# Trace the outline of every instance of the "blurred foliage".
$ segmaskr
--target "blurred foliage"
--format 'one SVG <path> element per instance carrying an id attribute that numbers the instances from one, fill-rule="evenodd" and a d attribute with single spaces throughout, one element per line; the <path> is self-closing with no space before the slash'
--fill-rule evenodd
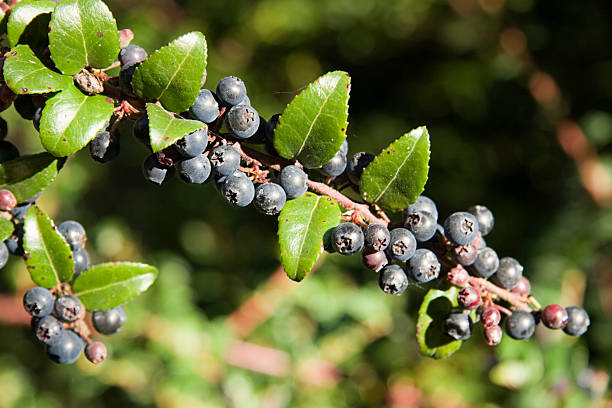
<path id="1" fill-rule="evenodd" d="M 321 267 L 300 285 L 269 280 L 279 262 L 275 220 L 250 209 L 229 208 L 211 185 L 194 186 L 175 181 L 160 188 L 145 183 L 139 171 L 147 150 L 132 138 L 129 125 L 122 128 L 122 153 L 111 165 L 94 163 L 85 150 L 69 160 L 55 183 L 42 195 L 39 204 L 58 221 L 75 218 L 87 226 L 92 261 L 143 260 L 160 267 L 160 279 L 151 291 L 128 307 L 128 324 L 120 335 L 107 339 L 111 360 L 94 367 L 83 358 L 69 368 L 52 364 L 26 328 L 0 324 L 0 407 L 154 406 L 169 407 L 466 407 L 602 407 L 611 404 L 608 378 L 612 360 L 612 208 L 597 206 L 583 187 L 575 163 L 565 155 L 554 134 L 558 120 L 566 117 L 577 121 L 612 178 L 612 27 L 609 23 L 612 7 L 607 1 L 539 3 L 533 0 L 341 0 L 183 1 L 108 1 L 121 27 L 133 29 L 136 43 L 151 51 L 183 33 L 198 29 L 206 34 L 209 48 L 208 87 L 213 88 L 219 79 L 232 73 L 245 79 L 251 101 L 265 118 L 282 110 L 296 92 L 323 72 L 340 69 L 352 74 L 349 139 L 351 153 L 366 150 L 375 153 L 409 129 L 426 124 L 431 132 L 432 158 L 426 193 L 437 201 L 442 216 L 480 202 L 496 214 L 496 227 L 486 241 L 502 256 L 514 256 L 524 264 L 534 292 L 542 303 L 584 304 L 591 316 L 591 330 L 580 341 L 540 328 L 531 342 L 517 342 L 506 337 L 496 349 L 485 346 L 480 332 L 450 359 L 439 361 L 419 357 L 414 336 L 414 313 L 425 292 L 417 288 L 401 298 L 382 295 L 371 272 L 359 266 L 359 257 L 327 256 Z M 245 338 L 252 350 L 246 354 L 227 323 L 227 317 L 256 292 L 271 316 Z M 2 115 L 9 121 L 9 137 L 24 153 L 41 151 L 32 128 L 11 109 Z M 19 297 L 31 284 L 22 262 L 12 261 L 0 276 L 2 294 Z M 250 357 L 270 371 L 267 375 L 240 367 Z M 541 103 L 556 97 L 562 102 L 554 104 Z"/>

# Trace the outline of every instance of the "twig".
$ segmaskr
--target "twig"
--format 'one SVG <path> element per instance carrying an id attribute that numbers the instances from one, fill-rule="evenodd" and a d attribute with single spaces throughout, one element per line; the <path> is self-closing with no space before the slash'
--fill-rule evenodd
<path id="1" fill-rule="evenodd" d="M 489 292 L 496 295 L 500 298 L 508 302 L 516 308 L 524 311 L 531 312 L 531 310 L 527 304 L 528 300 L 520 295 L 513 293 L 505 289 L 499 287 L 494 284 L 486 279 L 470 276 L 468 281 L 472 286 L 487 290 Z"/>

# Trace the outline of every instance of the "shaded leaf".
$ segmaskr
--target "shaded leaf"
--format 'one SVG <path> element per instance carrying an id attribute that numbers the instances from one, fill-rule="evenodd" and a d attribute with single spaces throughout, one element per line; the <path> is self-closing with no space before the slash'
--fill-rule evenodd
<path id="1" fill-rule="evenodd" d="M 418 312 L 418 318 L 416 326 L 416 334 L 421 354 L 438 359 L 444 358 L 449 356 L 458 350 L 462 346 L 462 341 L 456 341 L 447 335 L 444 326 L 444 320 L 453 307 L 458 307 L 457 298 L 458 289 L 454 286 L 445 291 L 434 289 L 429 290 L 423 300 Z"/>
<path id="2" fill-rule="evenodd" d="M 415 202 L 424 189 L 428 175 L 430 152 L 430 144 L 428 130 L 424 127 L 419 127 L 404 135 L 392 143 L 379 154 L 363 171 L 360 183 L 361 194 L 365 201 L 378 204 L 385 209 L 396 211 L 402 210 Z"/>
<path id="3" fill-rule="evenodd" d="M 114 107 L 112 100 L 101 95 L 88 96 L 84 94 L 74 86 L 70 86 L 47 101 L 43 110 L 40 127 L 40 136 L 43 147 L 52 154 L 59 157 L 67 156 L 76 152 L 82 148 L 101 130 L 109 123 Z"/>
<path id="4" fill-rule="evenodd" d="M 27 45 L 18 45 L 10 51 L 5 60 L 3 70 L 4 77 L 7 84 L 12 91 L 17 94 L 38 93 L 45 93 L 59 91 L 67 87 L 71 86 L 73 82 L 71 77 L 59 74 L 46 67 Z"/>
<path id="5" fill-rule="evenodd" d="M 43 0 L 23 0 L 17 4 L 10 14 L 7 25 L 7 36 L 11 47 L 14 47 L 19 41 L 20 37 L 28 25 L 38 16 L 42 14 L 48 14 L 52 12 L 56 5 L 54 2 Z"/>
<path id="6" fill-rule="evenodd" d="M 159 151 L 173 144 L 179 139 L 197 130 L 202 129 L 207 126 L 203 122 L 192 120 L 179 119 L 175 118 L 169 114 L 162 108 L 152 103 L 147 103 L 146 107 L 149 120 L 149 129 L 151 146 L 154 152 Z"/>
<path id="7" fill-rule="evenodd" d="M 104 2 L 100 0 L 64 0 L 58 3 L 52 15 L 49 30 L 49 46 L 52 60 L 60 71 L 68 75 L 73 75 L 81 71 L 84 67 L 105 68 L 112 64 L 117 58 L 119 50 L 119 34 L 114 17 Z"/>
<path id="8" fill-rule="evenodd" d="M 30 209 L 26 215 L 24 227 L 24 235 L 25 263 L 32 279 L 36 284 L 50 289 L 62 282 L 68 282 L 74 274 L 74 262 L 70 248 L 68 244 L 47 215 L 41 209 L 34 205 Z"/>
<path id="9" fill-rule="evenodd" d="M 328 229 L 336 227 L 340 221 L 341 211 L 336 201 L 326 196 L 320 196 L 310 193 L 306 193 L 300 198 L 287 201 L 278 218 L 279 226 L 278 232 L 282 262 L 285 272 L 290 279 L 299 282 L 306 277 L 323 251 L 323 236 Z"/>
<path id="10" fill-rule="evenodd" d="M 23 156 L 7 162 L 0 164 L 0 189 L 7 189 L 11 191 L 19 202 L 23 202 L 39 193 L 54 180 L 64 163 L 64 159 L 58 159 L 47 153 L 39 153 L 37 154 Z"/>
<path id="11" fill-rule="evenodd" d="M 132 80 L 132 88 L 137 95 L 146 99 L 159 100 L 167 110 L 179 113 L 187 110 L 195 101 L 202 85 L 206 67 L 207 49 L 205 37 L 201 32 L 191 32 L 176 39 L 168 45 L 157 50 L 144 61 L 136 70 Z"/>
<path id="12" fill-rule="evenodd" d="M 318 168 L 330 160 L 339 150 L 346 137 L 350 83 L 350 77 L 346 72 L 334 71 L 320 77 L 294 98 L 281 115 L 275 131 L 274 146 L 281 156 L 287 158 L 296 158 L 307 168 Z"/>
<path id="13" fill-rule="evenodd" d="M 104 310 L 115 307 L 128 302 L 133 298 L 148 289 L 157 278 L 158 272 L 155 267 L 144 264 L 128 262 L 120 262 L 114 263 L 110 262 L 93 266 L 79 275 L 72 286 L 73 294 L 78 297 L 88 310 Z"/>
<path id="14" fill-rule="evenodd" d="M 0 217 L 0 241 L 4 241 L 5 240 L 11 236 L 14 230 L 14 225 L 11 221 L 4 218 Z"/>

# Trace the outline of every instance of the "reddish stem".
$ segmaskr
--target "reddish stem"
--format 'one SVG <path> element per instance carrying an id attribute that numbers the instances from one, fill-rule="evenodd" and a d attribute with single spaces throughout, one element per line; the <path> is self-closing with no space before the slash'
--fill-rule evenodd
<path id="1" fill-rule="evenodd" d="M 484 289 L 491 293 L 496 295 L 500 298 L 510 303 L 516 308 L 524 311 L 531 312 L 531 310 L 527 304 L 527 300 L 523 297 L 507 290 L 499 287 L 494 284 L 486 279 L 470 276 L 469 279 L 469 283 L 473 286 L 478 288 Z"/>

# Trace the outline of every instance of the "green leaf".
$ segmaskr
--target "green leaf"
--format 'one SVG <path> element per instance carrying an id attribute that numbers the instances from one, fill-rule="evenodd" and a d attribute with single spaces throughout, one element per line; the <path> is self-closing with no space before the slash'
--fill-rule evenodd
<path id="1" fill-rule="evenodd" d="M 274 146 L 281 156 L 287 158 L 296 158 L 307 168 L 318 168 L 330 160 L 339 150 L 346 137 L 350 83 L 350 77 L 346 72 L 334 71 L 320 77 L 294 98 L 282 114 L 275 131 Z"/>
<path id="2" fill-rule="evenodd" d="M 41 93 L 56 92 L 70 86 L 73 82 L 71 77 L 59 74 L 46 67 L 38 58 L 28 45 L 18 45 L 9 52 L 5 60 L 3 71 L 5 80 L 10 89 L 16 94 Z"/>
<path id="3" fill-rule="evenodd" d="M 101 95 L 88 96 L 84 94 L 74 86 L 70 86 L 47 101 L 42 113 L 40 128 L 40 136 L 43 147 L 49 152 L 58 157 L 67 156 L 76 152 L 85 146 L 89 141 L 95 137 L 96 133 L 106 127 L 113 113 L 114 106 L 112 100 Z"/>
<path id="4" fill-rule="evenodd" d="M 132 80 L 132 87 L 135 93 L 142 98 L 159 100 L 167 110 L 179 113 L 187 110 L 195 101 L 201 87 L 205 72 L 207 53 L 206 39 L 201 32 L 191 32 L 176 39 L 168 45 L 157 50 L 144 61 L 136 70 Z"/>
<path id="5" fill-rule="evenodd" d="M 9 220 L 0 217 L 0 241 L 4 241 L 11 236 L 14 230 L 14 224 Z"/>
<path id="6" fill-rule="evenodd" d="M 81 71 L 84 67 L 105 68 L 112 64 L 117 58 L 119 50 L 119 34 L 114 17 L 104 2 L 100 0 L 64 0 L 58 3 L 52 15 L 49 30 L 49 47 L 52 59 L 60 71 L 68 75 L 73 75 Z"/>
<path id="7" fill-rule="evenodd" d="M 430 144 L 428 130 L 424 127 L 419 127 L 404 135 L 385 148 L 363 171 L 360 186 L 361 193 L 364 200 L 370 203 L 375 203 L 385 209 L 393 211 L 399 211 L 414 203 L 423 190 L 428 176 L 430 152 Z"/>
<path id="8" fill-rule="evenodd" d="M 136 296 L 145 291 L 151 286 L 159 274 L 156 268 L 145 264 L 126 262 L 120 262 L 114 263 L 110 262 L 96 265 L 81 273 L 76 279 L 72 286 L 73 294 L 78 297 L 88 310 L 106 310 L 126 303 Z"/>
<path id="9" fill-rule="evenodd" d="M 52 220 L 37 206 L 32 206 L 26 215 L 24 229 L 24 245 L 25 253 L 24 257 L 27 268 L 33 281 L 40 286 L 51 288 L 62 282 L 68 282 L 74 274 L 74 262 L 69 245 L 58 231 Z"/>
<path id="10" fill-rule="evenodd" d="M 340 221 L 341 211 L 336 201 L 328 197 L 320 196 L 310 193 L 306 193 L 300 198 L 287 201 L 278 218 L 279 226 L 278 231 L 282 263 L 286 274 L 291 279 L 299 282 L 306 277 L 323 251 L 323 237 L 326 231 L 337 226 Z"/>
<path id="11" fill-rule="evenodd" d="M 418 318 L 416 326 L 416 334 L 421 354 L 438 359 L 444 358 L 449 356 L 458 350 L 462 346 L 462 341 L 456 341 L 447 335 L 444 326 L 444 320 L 453 307 L 458 307 L 457 298 L 458 288 L 452 287 L 445 291 L 434 289 L 429 290 L 423 300 L 418 312 Z"/>
<path id="12" fill-rule="evenodd" d="M 54 180 L 64 163 L 64 159 L 58 159 L 47 153 L 38 153 L 38 154 L 23 156 L 7 162 L 0 164 L 0 189 L 7 189 L 11 191 L 19 202 L 23 202 L 39 193 Z"/>
<path id="13" fill-rule="evenodd" d="M 54 2 L 43 0 L 22 0 L 11 12 L 7 25 L 7 33 L 10 46 L 13 47 L 19 42 L 19 39 L 22 34 L 31 21 L 41 14 L 47 14 L 53 12 L 56 5 Z"/>
<path id="14" fill-rule="evenodd" d="M 207 127 L 203 122 L 192 120 L 179 119 L 175 118 L 169 114 L 162 108 L 152 103 L 147 103 L 146 107 L 149 120 L 149 129 L 151 145 L 153 152 L 159 151 L 173 144 L 184 136 L 197 130 Z"/>

